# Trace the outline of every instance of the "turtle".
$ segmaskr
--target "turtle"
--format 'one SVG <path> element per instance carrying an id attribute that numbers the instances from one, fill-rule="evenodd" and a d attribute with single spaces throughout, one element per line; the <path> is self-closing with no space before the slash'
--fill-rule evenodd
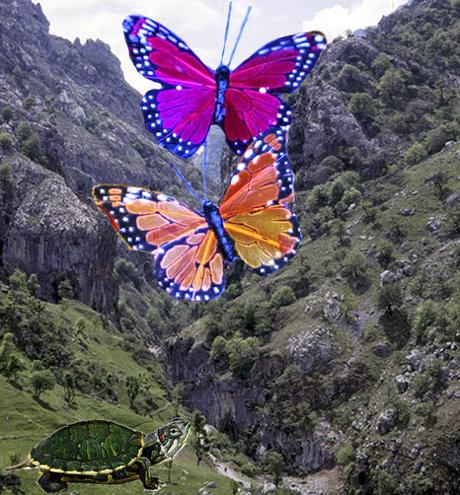
<path id="1" fill-rule="evenodd" d="M 155 491 L 162 486 L 160 479 L 150 473 L 151 466 L 171 459 L 184 447 L 191 432 L 190 422 L 180 418 L 174 418 L 169 423 L 155 431 L 147 434 L 141 432 L 108 420 L 91 420 L 81 421 L 64 426 L 41 441 L 33 448 L 24 462 L 6 469 L 13 470 L 37 466 L 41 475 L 37 482 L 46 493 L 56 493 L 67 490 L 68 483 L 120 484 L 140 479 L 145 489 Z"/>

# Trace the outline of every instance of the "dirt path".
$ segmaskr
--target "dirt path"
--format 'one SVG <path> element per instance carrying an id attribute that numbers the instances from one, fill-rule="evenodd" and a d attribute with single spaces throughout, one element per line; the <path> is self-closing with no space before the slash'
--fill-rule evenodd
<path id="1" fill-rule="evenodd" d="M 240 473 L 233 469 L 230 465 L 218 460 L 216 457 L 211 454 L 209 455 L 211 460 L 214 467 L 218 473 L 237 482 L 242 484 L 246 488 L 251 488 L 251 483 L 249 479 L 245 477 Z"/>
<path id="2" fill-rule="evenodd" d="M 328 495 L 334 489 L 338 488 L 338 478 L 337 471 L 334 469 L 329 471 L 322 471 L 303 478 L 299 478 L 290 476 L 283 478 L 282 486 L 288 489 L 295 491 L 300 495 Z M 250 479 L 246 477 L 234 469 L 231 465 L 218 460 L 216 457 L 210 454 L 212 464 L 218 473 L 241 484 L 244 488 L 248 489 L 255 486 Z M 257 484 L 263 488 L 263 493 L 275 488 L 274 484 L 266 477 L 258 477 Z"/>

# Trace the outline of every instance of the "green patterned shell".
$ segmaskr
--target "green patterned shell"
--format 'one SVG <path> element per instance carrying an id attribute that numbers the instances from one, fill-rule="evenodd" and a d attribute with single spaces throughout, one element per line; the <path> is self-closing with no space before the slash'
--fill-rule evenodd
<path id="1" fill-rule="evenodd" d="M 70 474 L 106 474 L 122 469 L 134 461 L 141 455 L 144 444 L 144 436 L 142 432 L 136 431 L 110 421 L 100 420 L 91 420 L 78 422 L 62 428 L 43 440 L 31 450 L 31 463 L 45 471 L 58 472 L 64 472 Z"/>

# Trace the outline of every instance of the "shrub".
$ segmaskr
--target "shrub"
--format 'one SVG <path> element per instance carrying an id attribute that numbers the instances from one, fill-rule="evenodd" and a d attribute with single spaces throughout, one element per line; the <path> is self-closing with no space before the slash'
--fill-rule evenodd
<path id="1" fill-rule="evenodd" d="M 276 289 L 271 298 L 270 302 L 273 307 L 278 309 L 284 306 L 287 306 L 295 302 L 296 298 L 294 291 L 290 287 L 286 286 L 281 286 Z"/>
<path id="2" fill-rule="evenodd" d="M 440 151 L 444 148 L 445 143 L 450 140 L 455 139 L 455 134 L 452 129 L 448 128 L 446 125 L 442 125 L 428 132 L 425 142 L 426 142 L 426 149 L 429 155 L 436 153 Z"/>
<path id="3" fill-rule="evenodd" d="M 363 211 L 363 220 L 366 224 L 373 223 L 375 222 L 377 214 L 377 210 L 376 209 L 371 202 L 367 201 L 363 201 L 362 203 L 361 201 L 361 207 Z"/>
<path id="4" fill-rule="evenodd" d="M 8 150 L 12 148 L 13 146 L 13 140 L 11 134 L 7 132 L 4 132 L 0 133 L 0 147 L 4 150 Z"/>
<path id="5" fill-rule="evenodd" d="M 390 57 L 386 54 L 382 52 L 373 60 L 372 65 L 372 69 L 377 78 L 378 78 L 382 77 L 385 72 L 392 67 L 392 62 Z"/>
<path id="6" fill-rule="evenodd" d="M 75 295 L 74 290 L 72 284 L 68 279 L 64 279 L 59 283 L 57 293 L 58 291 L 58 296 L 60 300 L 73 299 Z"/>
<path id="7" fill-rule="evenodd" d="M 382 267 L 387 267 L 394 258 L 393 255 L 393 245 L 389 242 L 383 239 L 378 245 L 376 255 L 377 260 Z"/>
<path id="8" fill-rule="evenodd" d="M 373 121 L 377 114 L 377 109 L 375 105 L 372 97 L 367 93 L 355 93 L 352 97 L 349 104 L 351 112 L 355 115 L 358 120 L 364 123 L 369 124 Z"/>
<path id="9" fill-rule="evenodd" d="M 249 337 L 243 340 L 240 336 L 235 336 L 227 342 L 225 348 L 229 361 L 229 367 L 234 375 L 241 378 L 246 378 L 250 369 L 251 368 L 259 350 L 259 340 L 255 337 Z"/>
<path id="10" fill-rule="evenodd" d="M 419 163 L 426 158 L 427 158 L 428 154 L 425 146 L 421 143 L 413 143 L 407 150 L 404 156 L 404 159 L 407 164 L 411 166 Z"/>
<path id="11" fill-rule="evenodd" d="M 227 342 L 227 341 L 224 336 L 218 335 L 214 340 L 212 344 L 211 351 L 211 355 L 212 359 L 217 361 L 227 356 L 226 348 Z"/>
<path id="12" fill-rule="evenodd" d="M 33 136 L 33 131 L 29 124 L 25 122 L 20 122 L 17 127 L 16 130 L 16 135 L 20 143 L 21 142 L 22 143 Z"/>
<path id="13" fill-rule="evenodd" d="M 441 305 L 431 300 L 427 300 L 418 306 L 415 317 L 414 322 L 414 327 L 416 331 L 417 339 L 419 342 L 424 340 L 428 329 L 435 324 L 436 320 L 440 317 Z"/>
<path id="14" fill-rule="evenodd" d="M 30 110 L 35 104 L 35 98 L 32 96 L 30 96 L 26 98 L 23 103 L 23 108 L 26 110 Z"/>
<path id="15" fill-rule="evenodd" d="M 390 68 L 385 71 L 379 82 L 379 90 L 383 98 L 388 104 L 393 102 L 405 94 L 407 85 L 408 75 L 406 72 L 399 69 L 394 68 Z"/>
<path id="16" fill-rule="evenodd" d="M 401 289 L 399 283 L 395 282 L 395 283 L 386 284 L 378 290 L 376 303 L 378 308 L 386 313 L 386 314 L 393 315 L 396 309 L 402 306 L 403 301 L 403 297 Z"/>
<path id="17" fill-rule="evenodd" d="M 114 269 L 116 274 L 121 277 L 129 280 L 133 282 L 137 286 L 141 283 L 141 278 L 138 270 L 135 264 L 120 257 L 115 263 Z"/>
<path id="18" fill-rule="evenodd" d="M 14 113 L 12 108 L 8 106 L 6 106 L 2 111 L 2 118 L 4 122 L 10 122 L 13 117 Z"/>
<path id="19" fill-rule="evenodd" d="M 25 140 L 21 143 L 20 148 L 21 152 L 29 158 L 34 161 L 38 161 L 41 156 L 41 151 L 40 142 L 37 135 L 33 134 L 30 138 Z"/>
<path id="20" fill-rule="evenodd" d="M 337 460 L 340 465 L 345 467 L 352 463 L 356 461 L 356 456 L 355 451 L 349 442 L 342 443 L 337 452 Z"/>

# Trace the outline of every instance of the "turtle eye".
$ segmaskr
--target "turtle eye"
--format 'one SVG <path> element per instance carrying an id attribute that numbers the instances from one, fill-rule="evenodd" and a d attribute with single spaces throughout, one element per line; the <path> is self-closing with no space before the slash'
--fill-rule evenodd
<path id="1" fill-rule="evenodd" d="M 162 444 L 165 443 L 166 439 L 166 436 L 162 434 L 160 435 L 159 436 L 159 440 Z"/>
<path id="2" fill-rule="evenodd" d="M 174 427 L 172 428 L 171 428 L 169 432 L 172 437 L 177 437 L 181 435 L 181 433 L 179 429 Z"/>

